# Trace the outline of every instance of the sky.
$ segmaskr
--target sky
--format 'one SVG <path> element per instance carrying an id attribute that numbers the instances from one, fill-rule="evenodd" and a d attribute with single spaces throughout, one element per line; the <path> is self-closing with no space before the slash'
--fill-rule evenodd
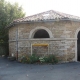
<path id="1" fill-rule="evenodd" d="M 73 15 L 78 16 L 80 17 L 80 0 L 5 0 L 8 1 L 13 4 L 13 3 L 17 2 L 19 5 L 23 7 L 24 11 L 25 13 L 26 11 L 26 16 L 28 16 L 43 12 L 50 10 L 53 10 L 65 13 Z"/>

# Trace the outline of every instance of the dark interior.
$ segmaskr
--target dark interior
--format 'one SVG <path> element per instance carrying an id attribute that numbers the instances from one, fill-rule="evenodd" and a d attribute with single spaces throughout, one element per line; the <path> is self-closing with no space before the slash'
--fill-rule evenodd
<path id="1" fill-rule="evenodd" d="M 33 38 L 50 38 L 48 32 L 45 30 L 41 29 L 39 30 L 35 33 Z"/>
<path id="2" fill-rule="evenodd" d="M 80 30 L 77 37 L 78 38 L 77 43 L 77 61 L 80 61 Z"/>

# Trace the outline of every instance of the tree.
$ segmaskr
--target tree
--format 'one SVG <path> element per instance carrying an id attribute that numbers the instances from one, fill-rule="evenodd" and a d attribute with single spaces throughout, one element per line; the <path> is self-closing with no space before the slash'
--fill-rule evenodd
<path id="1" fill-rule="evenodd" d="M 12 3 L 7 2 L 4 0 L 0 0 L 0 54 L 5 54 L 8 49 L 8 29 L 6 29 L 4 28 L 8 25 L 15 19 L 21 18 L 25 16 L 25 12 L 24 14 L 22 7 L 17 4 L 19 3 L 10 4 Z M 7 51 L 7 53 L 8 53 L 8 52 Z"/>

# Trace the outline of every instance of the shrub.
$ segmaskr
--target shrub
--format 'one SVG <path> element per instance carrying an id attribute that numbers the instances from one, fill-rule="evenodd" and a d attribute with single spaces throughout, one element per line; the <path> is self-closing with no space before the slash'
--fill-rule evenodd
<path id="1" fill-rule="evenodd" d="M 35 53 L 29 56 L 24 56 L 21 58 L 21 62 L 24 63 L 31 63 L 32 64 L 37 62 L 44 63 L 52 63 L 53 64 L 58 63 L 58 60 L 55 55 L 50 55 L 41 57 L 37 56 Z"/>
<path id="2" fill-rule="evenodd" d="M 44 57 L 40 57 L 39 60 L 41 63 L 44 63 L 45 61 Z"/>
<path id="3" fill-rule="evenodd" d="M 39 57 L 35 54 L 33 54 L 29 56 L 24 56 L 21 58 L 21 62 L 24 63 L 31 63 L 31 64 L 35 63 L 39 61 Z"/>
<path id="4" fill-rule="evenodd" d="M 39 61 L 39 57 L 34 53 L 29 57 L 30 59 L 30 63 L 35 63 Z"/>
<path id="5" fill-rule="evenodd" d="M 53 64 L 58 63 L 58 60 L 55 55 L 51 54 L 53 55 L 49 55 L 46 57 L 44 57 L 45 62 L 48 63 L 52 63 Z"/>

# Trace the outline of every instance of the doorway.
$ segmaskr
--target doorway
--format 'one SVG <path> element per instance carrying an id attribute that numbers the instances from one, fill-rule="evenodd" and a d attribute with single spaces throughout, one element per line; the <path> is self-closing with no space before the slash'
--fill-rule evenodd
<path id="1" fill-rule="evenodd" d="M 77 37 L 77 61 L 80 61 L 80 32 L 79 30 Z"/>

